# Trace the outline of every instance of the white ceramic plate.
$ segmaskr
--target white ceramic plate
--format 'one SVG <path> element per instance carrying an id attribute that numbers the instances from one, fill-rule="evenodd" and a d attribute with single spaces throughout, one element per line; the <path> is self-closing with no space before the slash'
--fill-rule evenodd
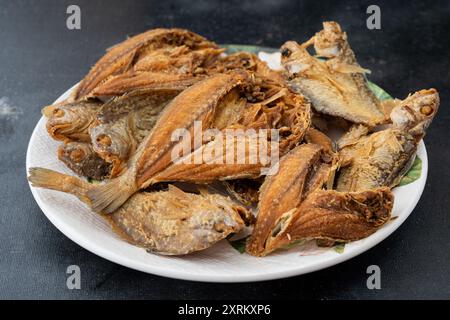
<path id="1" fill-rule="evenodd" d="M 34 197 L 47 218 L 65 235 L 84 248 L 108 260 L 130 268 L 157 275 L 180 279 L 211 282 L 243 282 L 275 279 L 299 275 L 322 269 L 347 260 L 375 246 L 392 233 L 406 220 L 416 205 L 424 189 L 428 168 L 426 149 L 422 140 L 417 153 L 422 161 L 422 172 L 419 179 L 409 184 L 394 189 L 395 198 L 393 212 L 398 218 L 389 222 L 372 235 L 362 240 L 347 244 L 343 252 L 339 253 L 331 248 L 317 248 L 311 243 L 275 253 L 263 258 L 258 258 L 245 254 L 241 254 L 225 240 L 206 250 L 182 257 L 170 257 L 151 254 L 142 249 L 122 241 L 111 229 L 104 219 L 92 212 L 74 196 L 54 191 L 30 187 Z M 34 130 L 29 143 L 26 162 L 27 173 L 30 167 L 43 167 L 71 174 L 70 170 L 56 158 L 56 151 L 59 143 L 49 137 L 45 128 L 45 119 L 41 118 Z M 261 59 L 269 60 L 271 66 L 276 67 L 280 56 L 260 54 Z M 73 87 L 58 98 L 57 102 L 67 98 Z"/>

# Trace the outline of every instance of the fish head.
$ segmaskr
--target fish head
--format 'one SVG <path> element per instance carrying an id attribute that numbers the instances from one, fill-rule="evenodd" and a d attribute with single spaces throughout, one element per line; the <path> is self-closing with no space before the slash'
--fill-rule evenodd
<path id="1" fill-rule="evenodd" d="M 425 134 L 426 130 L 438 111 L 440 101 L 438 91 L 432 88 L 433 89 L 426 89 L 416 92 L 405 99 L 397 103 L 391 112 L 390 117 L 393 123 L 393 127 L 402 131 L 408 132 L 418 140 L 420 140 Z"/>
<path id="2" fill-rule="evenodd" d="M 129 124 L 123 119 L 111 124 L 101 124 L 90 129 L 90 134 L 93 150 L 108 162 L 113 162 L 112 176 L 116 175 L 119 171 L 123 162 L 127 160 L 130 154 L 135 148 L 136 144 L 132 134 L 129 129 Z"/>
<path id="3" fill-rule="evenodd" d="M 305 46 L 300 45 L 294 41 L 288 41 L 280 47 L 281 55 L 281 61 L 284 68 L 289 79 L 295 78 L 303 72 L 309 69 L 314 63 L 313 58 L 307 51 Z"/>
<path id="4" fill-rule="evenodd" d="M 110 176 L 111 165 L 106 162 L 95 153 L 92 147 L 89 143 L 81 142 L 69 142 L 60 146 L 57 151 L 58 159 L 68 166 L 72 170 L 79 175 L 100 180 Z"/>
<path id="5" fill-rule="evenodd" d="M 93 151 L 88 144 L 84 143 L 74 142 L 70 142 L 60 146 L 58 149 L 58 157 L 61 161 L 66 162 L 70 161 L 72 163 L 79 165 L 81 165 L 86 162 L 90 155 Z"/>
<path id="6" fill-rule="evenodd" d="M 47 130 L 52 137 L 57 140 L 72 141 L 89 141 L 88 129 L 94 118 L 95 113 L 98 106 L 97 104 L 93 104 L 81 102 L 73 102 L 68 104 L 58 105 L 52 105 L 44 108 L 42 112 L 48 119 L 46 124 Z"/>

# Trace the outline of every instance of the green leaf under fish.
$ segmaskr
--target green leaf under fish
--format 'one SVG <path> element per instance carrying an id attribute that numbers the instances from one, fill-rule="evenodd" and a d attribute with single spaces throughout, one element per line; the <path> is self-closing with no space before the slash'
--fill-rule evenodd
<path id="1" fill-rule="evenodd" d="M 94 184 L 100 184 L 100 182 L 102 181 L 98 180 L 88 177 L 87 180 L 89 183 Z"/>
<path id="2" fill-rule="evenodd" d="M 245 253 L 246 241 L 248 237 L 243 237 L 243 238 L 236 240 L 230 240 L 228 237 L 227 239 L 231 246 L 235 249 L 240 253 L 242 254 Z"/>
<path id="3" fill-rule="evenodd" d="M 413 164 L 408 172 L 401 180 L 399 184 L 399 186 L 403 186 L 411 183 L 417 180 L 421 177 L 422 167 L 422 161 L 417 155 L 413 163 Z"/>
<path id="4" fill-rule="evenodd" d="M 342 254 L 344 252 L 345 248 L 345 243 L 339 243 L 333 247 L 334 251 L 340 254 Z"/>
<path id="5" fill-rule="evenodd" d="M 279 50 L 275 48 L 247 45 L 231 44 L 224 44 L 219 46 L 225 49 L 227 54 L 232 54 L 238 52 L 245 51 L 243 52 L 248 52 L 256 54 L 261 51 L 263 51 L 269 53 L 277 52 Z"/>
<path id="6" fill-rule="evenodd" d="M 374 93 L 377 98 L 381 101 L 392 99 L 394 98 L 390 95 L 384 90 L 374 83 L 370 81 L 367 81 L 368 86 L 370 90 Z"/>

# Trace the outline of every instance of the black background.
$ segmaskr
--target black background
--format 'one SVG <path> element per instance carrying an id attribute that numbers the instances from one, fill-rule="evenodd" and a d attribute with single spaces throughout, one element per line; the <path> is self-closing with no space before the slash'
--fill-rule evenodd
<path id="1" fill-rule="evenodd" d="M 366 29 L 366 9 L 370 2 L 360 1 L 196 1 L 12 1 L 0 1 L 0 99 L 21 113 L 15 118 L 0 114 L 0 298 L 65 298 L 206 299 L 274 298 L 285 299 L 371 299 L 450 298 L 450 211 L 449 180 L 450 176 L 449 109 L 449 61 L 450 1 L 376 1 L 382 12 L 382 30 Z M 429 157 L 429 176 L 423 196 L 410 217 L 393 235 L 374 248 L 352 260 L 322 271 L 288 279 L 256 283 L 234 284 L 211 284 L 174 280 L 146 274 L 113 264 L 86 251 L 60 233 L 44 216 L 32 197 L 26 180 L 25 167 L 26 147 L 32 131 L 40 116 L 40 108 L 49 103 L 84 76 L 91 66 L 103 53 L 105 49 L 131 35 L 156 27 L 181 27 L 193 30 L 219 43 L 239 43 L 278 47 L 288 39 L 303 41 L 320 29 L 322 20 L 337 20 L 346 31 L 362 66 L 372 69 L 371 79 L 396 97 L 404 98 L 409 92 L 435 86 L 441 93 L 441 108 L 425 139 Z M 72 32 L 66 28 L 66 7 L 71 4 L 79 4 L 82 12 L 82 30 Z M 82 275 L 82 290 L 68 290 L 66 286 L 66 267 L 72 264 L 80 265 Z M 373 264 L 381 267 L 382 290 L 368 290 L 366 286 L 366 267 Z"/>

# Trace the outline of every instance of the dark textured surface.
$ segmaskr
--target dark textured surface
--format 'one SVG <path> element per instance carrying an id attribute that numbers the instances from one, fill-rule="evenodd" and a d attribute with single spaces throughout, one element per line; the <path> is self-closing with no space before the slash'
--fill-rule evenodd
<path id="1" fill-rule="evenodd" d="M 319 1 L 237 1 L 222 3 L 211 1 L 182 1 L 175 3 L 167 1 L 5 1 L 0 2 L 0 108 L 10 106 L 17 117 L 0 115 L 0 298 L 126 298 L 149 299 L 243 298 L 342 299 L 450 298 L 450 210 L 449 183 L 450 179 L 449 104 L 449 41 L 450 19 L 449 1 L 377 1 L 382 11 L 382 30 L 370 31 L 365 26 L 367 2 Z M 440 90 L 442 103 L 438 116 L 425 139 L 429 156 L 429 176 L 423 196 L 411 216 L 393 235 L 371 250 L 349 261 L 329 269 L 293 278 L 259 283 L 237 284 L 210 284 L 173 280 L 141 273 L 113 264 L 86 251 L 61 234 L 44 216 L 33 199 L 26 182 L 25 169 L 26 147 L 32 131 L 40 116 L 40 108 L 52 101 L 81 78 L 108 47 L 130 35 L 159 26 L 188 28 L 220 43 L 245 43 L 277 47 L 290 38 L 302 41 L 319 29 L 321 20 L 338 20 L 347 32 L 362 65 L 374 70 L 370 78 L 396 97 L 403 97 L 412 91 L 433 86 Z M 82 30 L 68 31 L 65 25 L 67 5 L 80 4 L 82 12 Z M 372 264 L 380 265 L 382 273 L 382 290 L 368 290 L 366 286 L 366 267 Z M 82 274 L 82 290 L 66 289 L 66 267 L 72 264 L 80 265 Z"/>

